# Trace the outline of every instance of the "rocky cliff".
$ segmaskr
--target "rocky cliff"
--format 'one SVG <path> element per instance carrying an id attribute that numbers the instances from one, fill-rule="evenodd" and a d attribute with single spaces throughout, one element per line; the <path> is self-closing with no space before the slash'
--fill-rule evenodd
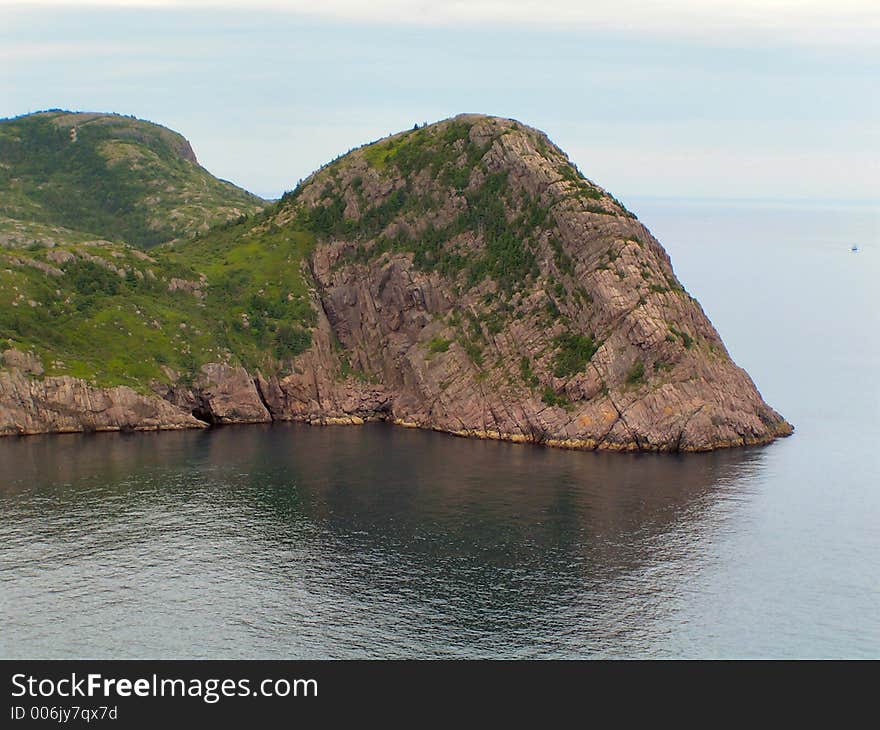
<path id="1" fill-rule="evenodd" d="M 142 395 L 128 387 L 96 388 L 82 380 L 68 376 L 41 378 L 44 368 L 34 356 L 14 350 L 8 350 L 3 353 L 3 363 L 8 368 L 0 371 L 0 435 L 94 431 L 169 430 L 205 427 L 205 423 L 163 399 Z"/>
<path id="2" fill-rule="evenodd" d="M 650 232 L 612 196 L 582 175 L 542 133 L 511 120 L 472 115 L 418 128 L 353 151 L 323 168 L 246 229 L 224 239 L 224 247 L 272 233 L 307 286 L 310 314 L 293 351 L 276 349 L 258 362 L 238 363 L 227 354 L 223 362 L 206 362 L 187 377 L 169 370 L 166 379 L 150 383 L 154 395 L 142 394 L 127 420 L 116 415 L 100 416 L 83 406 L 83 396 L 69 405 L 73 423 L 82 409 L 82 428 L 168 428 L 209 423 L 302 420 L 314 423 L 357 423 L 369 418 L 470 436 L 586 449 L 689 451 L 762 443 L 791 432 L 791 426 L 763 401 L 749 376 L 734 364 L 701 307 L 676 280 L 668 256 Z M 60 389 L 51 378 L 27 377 L 11 354 L 10 372 L 0 378 L 0 433 L 60 430 L 44 404 Z M 250 334 L 271 306 L 234 314 Z M 105 389 L 102 396 L 114 405 L 133 396 Z M 292 338 L 289 329 L 276 325 L 276 343 Z M 214 254 L 232 260 L 231 250 L 214 245 Z M 209 306 L 212 275 L 205 266 Z M 269 271 L 259 296 L 267 296 Z M 116 413 L 112 404 L 97 413 Z"/>

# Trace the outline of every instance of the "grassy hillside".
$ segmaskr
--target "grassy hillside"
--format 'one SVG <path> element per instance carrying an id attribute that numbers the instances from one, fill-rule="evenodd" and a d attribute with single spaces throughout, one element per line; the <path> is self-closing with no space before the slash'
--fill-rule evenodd
<path id="1" fill-rule="evenodd" d="M 151 380 L 168 380 L 168 368 L 192 376 L 203 362 L 223 360 L 277 372 L 285 360 L 310 345 L 309 327 L 314 321 L 299 263 L 314 239 L 308 234 L 286 234 L 268 225 L 263 200 L 214 177 L 198 165 L 186 139 L 160 126 L 122 116 L 48 112 L 0 121 L 0 350 L 10 347 L 36 352 L 50 374 L 69 374 L 102 385 L 126 384 L 145 391 Z"/>
<path id="2" fill-rule="evenodd" d="M 145 247 L 204 231 L 216 224 L 258 212 L 265 203 L 257 197 L 229 183 L 217 179 L 198 165 L 188 142 L 183 137 L 163 127 L 129 117 L 108 114 L 46 112 L 0 121 L 0 242 L 26 244 L 33 241 L 76 240 L 77 233 Z M 34 224 L 42 224 L 42 229 L 27 228 Z M 60 228 L 53 234 L 44 227 Z"/>
<path id="3" fill-rule="evenodd" d="M 42 358 L 48 374 L 70 374 L 103 385 L 126 384 L 144 391 L 150 380 L 169 380 L 162 365 L 191 376 L 204 361 L 228 361 L 271 372 L 282 369 L 286 360 L 310 346 L 315 315 L 307 300 L 307 284 L 299 264 L 314 242 L 310 234 L 286 232 L 269 226 L 263 217 L 221 228 L 200 239 L 173 246 L 160 246 L 148 253 L 114 242 L 62 243 L 49 247 L 37 243 L 25 248 L 0 247 L 0 350 L 9 347 L 33 351 Z"/>

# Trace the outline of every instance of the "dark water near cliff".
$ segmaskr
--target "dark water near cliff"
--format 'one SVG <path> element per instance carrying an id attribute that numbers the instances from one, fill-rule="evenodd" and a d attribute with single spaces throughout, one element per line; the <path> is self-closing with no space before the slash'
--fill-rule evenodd
<path id="1" fill-rule="evenodd" d="M 750 371 L 767 399 L 797 426 L 796 436 L 763 448 L 682 457 L 578 453 L 463 439 L 384 426 L 313 428 L 297 425 L 238 427 L 203 433 L 35 437 L 0 441 L 0 657 L 317 657 L 880 656 L 880 427 L 880 344 L 878 217 L 868 208 L 809 210 L 682 205 L 648 201 L 634 208 L 667 246 L 680 276 L 719 328 L 734 357 Z"/>

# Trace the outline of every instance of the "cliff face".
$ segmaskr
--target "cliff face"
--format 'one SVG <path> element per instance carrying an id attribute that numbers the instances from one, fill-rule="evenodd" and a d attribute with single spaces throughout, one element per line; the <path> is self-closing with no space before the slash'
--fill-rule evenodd
<path id="1" fill-rule="evenodd" d="M 792 428 L 764 402 L 747 374 L 735 365 L 697 302 L 686 293 L 674 275 L 667 254 L 649 231 L 605 191 L 584 178 L 544 135 L 510 120 L 466 116 L 407 133 L 351 153 L 309 180 L 276 215 L 277 225 L 310 225 L 323 240 L 309 261 L 322 316 L 315 350 L 303 362 L 304 373 L 269 383 L 267 401 L 275 417 L 339 418 L 381 415 L 397 422 L 456 433 L 581 448 L 693 450 L 766 442 Z M 331 381 L 335 353 L 358 377 Z M 334 354 L 319 334 L 339 343 Z"/>
<path id="2" fill-rule="evenodd" d="M 79 379 L 68 376 L 38 378 L 43 372 L 42 366 L 34 356 L 8 349 L 2 359 L 8 370 L 0 370 L 0 435 L 30 434 L 52 432 L 151 430 L 170 430 L 205 427 L 205 423 L 162 399 L 142 395 L 127 387 L 96 388 Z"/>
<path id="3" fill-rule="evenodd" d="M 734 364 L 698 303 L 682 289 L 659 242 L 607 192 L 583 177 L 543 134 L 513 121 L 489 117 L 464 116 L 392 137 L 355 151 L 328 165 L 283 199 L 255 228 L 311 237 L 315 244 L 299 262 L 314 313 L 309 346 L 297 356 L 246 369 L 234 364 L 207 363 L 186 383 L 174 373 L 166 384 L 153 383 L 157 397 L 141 396 L 158 408 L 173 408 L 168 424 L 300 420 L 318 423 L 355 423 L 374 418 L 459 434 L 589 449 L 686 451 L 762 443 L 791 432 L 791 426 L 764 402 L 748 375 Z M 0 405 L 22 397 L 22 412 L 32 413 L 18 374 L 0 379 Z M 21 432 L 22 415 L 16 431 L 0 417 L 0 432 Z M 148 427 L 162 415 L 150 413 L 138 421 Z M 29 429 L 39 431 L 39 418 L 31 418 Z"/>

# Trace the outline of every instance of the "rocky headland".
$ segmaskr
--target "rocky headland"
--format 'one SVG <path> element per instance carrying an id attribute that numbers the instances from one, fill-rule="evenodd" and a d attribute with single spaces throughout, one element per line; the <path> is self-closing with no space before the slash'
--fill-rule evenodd
<path id="1" fill-rule="evenodd" d="M 133 385 L 111 385 L 46 370 L 47 347 L 11 335 L 0 372 L 0 434 L 205 427 L 216 424 L 298 420 L 322 425 L 381 420 L 460 435 L 574 448 L 637 451 L 696 451 L 764 443 L 792 432 L 792 427 L 764 401 L 749 376 L 733 362 L 714 327 L 674 274 L 668 255 L 647 229 L 609 193 L 584 176 L 543 133 L 512 120 L 467 114 L 387 138 L 353 151 L 322 168 L 263 214 L 191 244 L 180 240 L 155 257 L 184 257 L 197 276 L 175 278 L 192 286 L 162 285 L 204 317 L 222 303 L 224 344 L 211 353 L 187 343 L 186 360 L 162 362 Z M 262 252 L 256 240 L 279 253 L 303 286 L 301 295 L 281 289 L 275 304 L 271 266 L 261 270 L 253 291 L 230 287 L 229 266 L 258 266 Z M 65 280 L 56 251 L 54 273 L 27 266 L 28 276 Z M 117 276 L 140 286 L 135 260 Z M 234 247 L 247 247 L 252 260 L 237 264 Z M 208 266 L 217 256 L 225 260 L 226 270 Z"/>

